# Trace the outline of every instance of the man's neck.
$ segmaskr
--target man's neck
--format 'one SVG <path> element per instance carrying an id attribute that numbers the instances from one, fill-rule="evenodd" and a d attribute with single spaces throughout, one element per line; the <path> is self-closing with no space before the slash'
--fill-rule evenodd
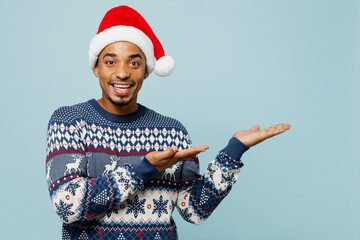
<path id="1" fill-rule="evenodd" d="M 128 115 L 133 113 L 137 111 L 139 107 L 138 107 L 136 99 L 135 99 L 127 105 L 125 106 L 118 106 L 114 104 L 109 101 L 104 101 L 104 99 L 102 98 L 96 101 L 98 102 L 98 103 L 103 109 L 112 114 L 119 115 Z"/>

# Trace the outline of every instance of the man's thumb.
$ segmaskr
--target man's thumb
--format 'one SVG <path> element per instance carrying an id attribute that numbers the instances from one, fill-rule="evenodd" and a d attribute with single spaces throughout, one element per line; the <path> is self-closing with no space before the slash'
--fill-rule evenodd
<path id="1" fill-rule="evenodd" d="M 247 131 L 256 131 L 260 129 L 260 126 L 258 125 L 256 125 L 254 126 Z"/>
<path id="2" fill-rule="evenodd" d="M 179 149 L 175 146 L 171 147 L 167 149 L 166 150 L 159 153 L 159 157 L 162 159 L 166 159 L 172 157 L 178 150 Z"/>

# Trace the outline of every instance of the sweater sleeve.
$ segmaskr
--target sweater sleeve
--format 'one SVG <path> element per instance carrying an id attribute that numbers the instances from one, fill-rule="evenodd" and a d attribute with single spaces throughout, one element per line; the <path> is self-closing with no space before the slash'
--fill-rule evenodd
<path id="1" fill-rule="evenodd" d="M 76 221 L 86 221 L 106 212 L 126 200 L 128 196 L 143 188 L 145 181 L 157 171 L 146 158 L 137 164 L 118 167 L 115 171 L 105 175 L 100 175 L 94 178 L 88 177 L 87 170 L 87 161 L 88 155 L 85 150 L 84 137 L 86 123 L 79 118 L 73 119 L 65 118 L 64 109 L 59 109 L 54 113 L 49 122 L 47 136 L 47 151 L 46 172 L 50 195 L 51 200 L 56 212 L 62 221 L 67 224 Z"/>
<path id="2" fill-rule="evenodd" d="M 243 165 L 240 159 L 243 153 L 249 149 L 249 148 L 237 139 L 233 137 L 225 148 L 219 152 L 215 159 L 209 164 L 203 176 L 197 175 L 199 177 L 192 182 L 184 185 L 178 195 L 177 208 L 181 216 L 190 223 L 199 224 L 203 223 L 211 214 L 220 203 L 229 193 L 233 185 L 237 180 L 240 170 Z M 190 165 L 193 165 L 199 161 L 193 161 L 183 165 L 183 172 L 185 173 L 192 169 L 196 169 Z M 198 165 L 196 167 L 198 174 Z"/>

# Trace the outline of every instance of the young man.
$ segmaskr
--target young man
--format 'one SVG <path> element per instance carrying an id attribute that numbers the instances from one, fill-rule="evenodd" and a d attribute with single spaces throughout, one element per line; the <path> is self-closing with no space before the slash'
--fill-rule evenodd
<path id="1" fill-rule="evenodd" d="M 99 80 L 102 91 L 102 99 L 92 100 L 72 106 L 60 108 L 53 113 L 48 126 L 47 155 L 47 177 L 51 199 L 55 209 L 63 223 L 63 239 L 177 239 L 177 230 L 171 215 L 175 207 L 187 222 L 199 224 L 206 220 L 221 201 L 226 196 L 237 179 L 242 163 L 239 158 L 250 147 L 268 138 L 290 129 L 289 124 L 281 124 L 262 130 L 255 126 L 249 130 L 235 133 L 227 145 L 209 165 L 203 177 L 199 173 L 198 154 L 207 150 L 208 146 L 192 147 L 187 131 L 177 120 L 161 115 L 137 103 L 137 97 L 143 82 L 153 70 L 160 76 L 167 76 L 174 68 L 173 58 L 164 55 L 164 50 L 149 26 L 139 13 L 125 5 L 112 9 L 107 13 L 101 23 L 97 34 L 90 43 L 89 58 L 94 74 Z"/>

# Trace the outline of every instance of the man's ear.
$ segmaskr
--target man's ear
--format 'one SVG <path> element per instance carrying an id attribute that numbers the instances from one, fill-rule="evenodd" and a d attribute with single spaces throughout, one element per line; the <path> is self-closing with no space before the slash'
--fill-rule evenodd
<path id="1" fill-rule="evenodd" d="M 144 80 L 149 76 L 149 73 L 147 69 L 145 69 Z"/>
<path id="2" fill-rule="evenodd" d="M 99 77 L 99 71 L 98 66 L 98 62 L 97 62 L 94 67 L 93 72 L 96 77 Z"/>

